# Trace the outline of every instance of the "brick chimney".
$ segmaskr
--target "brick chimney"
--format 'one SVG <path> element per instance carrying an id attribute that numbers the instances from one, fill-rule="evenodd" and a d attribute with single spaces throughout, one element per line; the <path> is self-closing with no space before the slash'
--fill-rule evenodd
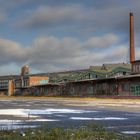
<path id="1" fill-rule="evenodd" d="M 130 63 L 134 62 L 135 60 L 135 53 L 134 40 L 134 18 L 133 13 L 130 13 Z"/>

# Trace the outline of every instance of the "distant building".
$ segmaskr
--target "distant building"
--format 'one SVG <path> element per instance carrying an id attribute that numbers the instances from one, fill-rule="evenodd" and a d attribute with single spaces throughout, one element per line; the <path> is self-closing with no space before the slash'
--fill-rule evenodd
<path id="1" fill-rule="evenodd" d="M 138 60 L 131 62 L 132 64 L 132 73 L 135 74 L 140 74 L 140 60 Z"/>
<path id="2" fill-rule="evenodd" d="M 90 77 L 95 78 L 101 78 L 114 77 L 118 76 L 129 75 L 131 72 L 131 64 L 125 63 L 116 63 L 112 64 L 104 64 L 101 66 L 90 66 L 89 70 L 90 70 L 92 76 Z"/>
<path id="3" fill-rule="evenodd" d="M 23 76 L 19 77 L 14 80 L 15 82 L 15 87 L 18 88 L 23 87 L 27 87 L 39 85 L 48 84 L 49 82 L 49 77 L 45 76 L 33 76 L 27 75 L 29 76 Z"/>
<path id="4" fill-rule="evenodd" d="M 51 90 L 50 86 L 57 87 L 58 87 L 58 84 L 65 83 L 73 81 L 87 80 L 90 79 L 97 79 L 113 77 L 119 76 L 128 75 L 131 73 L 130 64 L 122 63 L 120 63 L 116 64 L 104 64 L 101 66 L 90 66 L 90 68 L 88 69 L 79 70 L 62 72 L 55 73 L 33 74 L 35 75 L 29 74 L 29 66 L 26 66 L 22 67 L 21 71 L 21 75 L 14 75 L 4 76 L 0 76 L 0 93 L 6 95 L 13 95 L 14 93 L 26 91 L 30 89 L 32 88 L 30 87 L 35 87 L 37 86 L 38 88 L 43 87 L 45 87 L 41 85 L 50 85 L 47 87 Z"/>
<path id="5" fill-rule="evenodd" d="M 134 22 L 133 20 L 134 18 L 132 13 L 130 13 L 130 64 L 125 63 L 105 64 L 101 65 L 103 66 L 91 66 L 87 69 L 79 70 L 68 71 L 62 72 L 48 73 L 30 74 L 30 70 L 28 65 L 23 66 L 21 70 L 21 75 L 0 76 L 0 93 L 6 95 L 11 95 L 19 93 L 20 96 L 23 92 L 25 96 L 26 95 L 32 95 L 32 93 L 38 95 L 69 95 L 75 96 L 96 95 L 100 95 L 123 96 L 140 96 L 140 60 L 135 60 L 134 39 Z"/>
<path id="6" fill-rule="evenodd" d="M 28 88 L 34 86 L 46 84 L 50 83 L 49 82 L 49 77 L 47 76 L 39 76 L 29 75 L 29 67 L 24 67 L 26 66 L 22 67 L 21 71 L 21 75 L 14 75 L 4 76 L 0 76 L 0 94 L 5 95 L 13 95 L 14 93 L 15 92 L 20 89 L 24 88 Z"/>
<path id="7" fill-rule="evenodd" d="M 58 73 L 54 73 L 54 76 L 53 73 L 51 74 L 50 81 L 53 81 L 54 83 L 58 83 L 71 81 L 75 81 L 89 79 L 103 78 L 121 76 L 125 75 L 129 75 L 131 72 L 131 64 L 125 63 L 116 63 L 112 64 L 104 64 L 101 66 L 90 66 L 89 69 L 78 70 L 72 71 L 68 71 L 61 73 L 62 72 Z"/>
<path id="8" fill-rule="evenodd" d="M 11 95 L 13 91 L 14 87 L 13 81 L 20 76 L 16 75 L 9 75 L 7 76 L 0 76 L 0 94 L 5 95 Z"/>

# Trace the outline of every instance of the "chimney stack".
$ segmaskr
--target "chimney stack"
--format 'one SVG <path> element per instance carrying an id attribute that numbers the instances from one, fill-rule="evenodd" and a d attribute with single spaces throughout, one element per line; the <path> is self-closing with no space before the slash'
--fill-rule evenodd
<path id="1" fill-rule="evenodd" d="M 135 53 L 134 40 L 134 18 L 133 13 L 130 13 L 130 63 L 134 62 L 135 60 Z"/>

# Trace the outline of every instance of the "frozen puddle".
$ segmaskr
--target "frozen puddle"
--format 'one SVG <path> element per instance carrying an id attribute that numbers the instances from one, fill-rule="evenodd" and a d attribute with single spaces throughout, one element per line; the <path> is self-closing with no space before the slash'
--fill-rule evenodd
<path id="1" fill-rule="evenodd" d="M 70 119 L 75 120 L 98 120 L 96 121 L 101 120 L 126 120 L 128 118 L 123 118 L 111 117 L 97 118 L 93 118 L 79 117 L 70 117 Z"/>
<path id="2" fill-rule="evenodd" d="M 140 131 L 123 131 L 120 133 L 126 134 L 130 134 L 131 135 L 136 134 L 140 134 Z"/>

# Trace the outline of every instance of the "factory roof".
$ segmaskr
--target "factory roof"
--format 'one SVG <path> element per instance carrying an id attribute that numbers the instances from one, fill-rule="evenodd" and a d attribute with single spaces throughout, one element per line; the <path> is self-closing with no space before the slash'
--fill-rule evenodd
<path id="1" fill-rule="evenodd" d="M 101 66 L 90 66 L 90 68 L 88 68 L 92 71 L 95 71 L 103 73 L 106 72 L 110 72 L 114 70 L 115 69 L 120 68 L 131 69 L 131 65 L 127 63 L 113 63 L 111 64 L 104 64 Z"/>
<path id="2" fill-rule="evenodd" d="M 6 75 L 4 76 L 0 76 L 0 80 L 10 80 L 15 79 L 20 77 L 20 75 Z"/>
<path id="3" fill-rule="evenodd" d="M 129 75 L 117 77 L 117 79 L 122 79 L 135 78 L 140 78 L 140 74 L 133 74 Z"/>

